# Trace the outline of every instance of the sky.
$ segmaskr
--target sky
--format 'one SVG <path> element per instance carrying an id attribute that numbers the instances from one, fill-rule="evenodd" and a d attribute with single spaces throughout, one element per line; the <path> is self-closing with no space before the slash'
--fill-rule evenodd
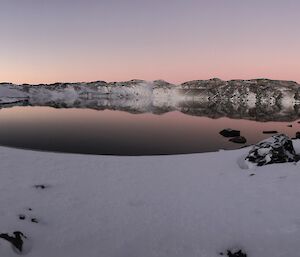
<path id="1" fill-rule="evenodd" d="M 207 79 L 217 77 L 223 79 L 239 79 L 262 78 L 292 80 L 300 82 L 300 14 L 300 0 L 294 0 L 171 0 L 61 0 L 0 0 L 0 81 L 19 83 L 41 83 L 91 81 L 99 80 L 112 81 L 121 81 L 133 79 L 141 79 L 150 80 L 163 79 L 173 83 L 177 83 L 197 79 Z"/>

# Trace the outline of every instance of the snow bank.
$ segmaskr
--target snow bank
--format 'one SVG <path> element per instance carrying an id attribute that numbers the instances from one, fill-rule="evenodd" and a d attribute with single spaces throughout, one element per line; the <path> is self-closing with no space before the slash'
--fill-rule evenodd
<path id="1" fill-rule="evenodd" d="M 24 250 L 30 257 L 80 257 L 85 256 L 94 257 L 215 257 L 229 249 L 242 249 L 251 257 L 299 256 L 300 248 L 300 207 L 298 203 L 300 196 L 300 169 L 298 164 L 290 163 L 269 165 L 248 170 L 241 169 L 237 163 L 248 153 L 249 148 L 232 151 L 222 151 L 215 153 L 171 156 L 133 157 L 94 156 L 38 152 L 0 147 L 0 191 L 0 233 L 23 232 L 27 237 Z M 18 256 L 7 241 L 0 239 L 0 256 Z M 300 142 L 296 140 L 294 144 L 296 151 L 300 152 Z M 19 215 L 25 215 L 25 219 L 19 219 Z M 30 222 L 35 218 L 39 223 Z"/>

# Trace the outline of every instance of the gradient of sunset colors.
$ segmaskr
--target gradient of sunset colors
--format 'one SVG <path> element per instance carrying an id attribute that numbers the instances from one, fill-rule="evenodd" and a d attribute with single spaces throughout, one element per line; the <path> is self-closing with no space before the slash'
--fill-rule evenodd
<path id="1" fill-rule="evenodd" d="M 266 77 L 273 79 L 280 79 L 300 81 L 300 14 L 300 1 L 280 0 L 161 0 L 50 0 L 0 0 L 0 80 L 16 83 L 50 83 L 60 81 L 66 82 L 103 80 L 112 81 L 129 80 L 135 78 L 149 80 L 162 79 L 175 83 L 196 79 L 205 79 L 216 77 L 223 79 L 242 79 Z"/>

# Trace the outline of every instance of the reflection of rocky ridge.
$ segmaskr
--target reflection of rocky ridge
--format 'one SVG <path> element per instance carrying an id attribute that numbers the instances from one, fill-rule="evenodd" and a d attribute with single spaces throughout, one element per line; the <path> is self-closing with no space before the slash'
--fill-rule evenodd
<path id="1" fill-rule="evenodd" d="M 17 85 L 6 83 L 0 83 L 0 104 L 3 108 L 17 105 L 34 106 L 49 106 L 59 108 L 88 108 L 102 110 L 106 109 L 127 111 L 133 113 L 141 113 L 150 112 L 158 114 L 176 110 L 190 115 L 205 116 L 213 118 L 226 117 L 247 119 L 265 121 L 291 121 L 299 118 L 300 94 L 300 86 L 295 82 L 262 79 L 248 80 L 239 80 L 223 81 L 219 79 L 213 79 L 209 80 L 201 80 L 191 81 L 178 85 L 174 85 L 164 81 L 159 80 L 151 82 L 140 80 L 133 80 L 125 82 L 114 82 L 108 83 L 103 81 L 99 81 L 87 83 L 58 83 L 47 85 L 27 85 L 29 84 Z"/>

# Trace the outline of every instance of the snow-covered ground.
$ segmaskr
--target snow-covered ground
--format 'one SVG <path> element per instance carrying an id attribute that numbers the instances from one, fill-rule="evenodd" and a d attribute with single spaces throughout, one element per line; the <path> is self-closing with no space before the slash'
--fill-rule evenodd
<path id="1" fill-rule="evenodd" d="M 228 249 L 241 249 L 251 257 L 300 257 L 300 185 L 300 165 L 292 163 L 269 165 L 248 170 L 239 168 L 242 160 L 250 148 L 244 148 L 239 150 L 200 154 L 171 156 L 139 157 L 124 157 L 79 155 L 39 152 L 0 147 L 0 233 L 7 233 L 11 236 L 14 231 L 22 231 L 27 238 L 24 244 L 24 255 L 32 257 L 178 257 L 217 257 Z M 0 256 L 19 256 L 7 241 L 0 239 Z M 300 141 L 294 141 L 295 151 L 300 152 Z M 38 223 L 30 221 L 35 218 Z"/>

